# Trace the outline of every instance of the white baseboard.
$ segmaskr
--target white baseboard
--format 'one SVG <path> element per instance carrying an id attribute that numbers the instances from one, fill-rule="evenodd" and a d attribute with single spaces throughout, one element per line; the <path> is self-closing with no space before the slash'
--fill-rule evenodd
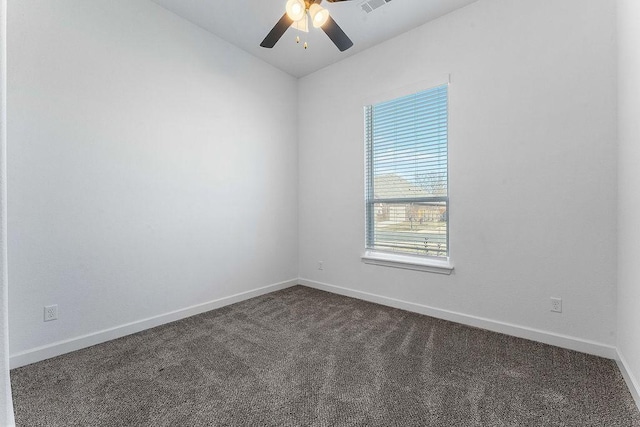
<path id="1" fill-rule="evenodd" d="M 78 350 L 148 329 L 215 309 L 269 293 L 297 285 L 298 279 L 290 280 L 247 291 L 160 315 L 85 335 L 24 351 L 10 356 L 10 365 L 11 369 L 23 366 L 74 351 Z"/>
<path id="2" fill-rule="evenodd" d="M 539 342 L 577 351 L 611 359 L 617 359 L 617 352 L 616 347 L 609 345 L 592 341 L 555 333 L 470 315 L 436 308 L 383 296 L 300 278 L 298 284 L 321 290 L 380 304 L 462 324 Z"/>
<path id="3" fill-rule="evenodd" d="M 11 355 L 10 360 L 10 368 L 16 368 L 108 341 L 208 311 L 299 284 L 313 288 L 434 317 L 488 330 L 527 339 L 616 360 L 622 360 L 614 346 L 555 333 L 441 309 L 388 297 L 300 278 L 274 284 L 214 300 L 175 311 L 66 340 L 35 348 Z M 637 394 L 637 382 L 631 380 Z"/>
<path id="4" fill-rule="evenodd" d="M 635 402 L 637 407 L 640 409 L 640 383 L 637 378 L 633 375 L 632 371 L 623 355 L 618 351 L 616 361 L 621 372 Z"/>

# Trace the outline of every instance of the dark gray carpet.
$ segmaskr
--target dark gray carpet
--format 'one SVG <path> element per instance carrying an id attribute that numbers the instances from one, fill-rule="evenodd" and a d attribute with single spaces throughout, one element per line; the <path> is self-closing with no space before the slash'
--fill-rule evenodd
<path id="1" fill-rule="evenodd" d="M 17 425 L 23 426 L 487 426 L 640 426 L 640 415 L 615 363 L 612 361 L 298 286 L 11 371 Z"/>

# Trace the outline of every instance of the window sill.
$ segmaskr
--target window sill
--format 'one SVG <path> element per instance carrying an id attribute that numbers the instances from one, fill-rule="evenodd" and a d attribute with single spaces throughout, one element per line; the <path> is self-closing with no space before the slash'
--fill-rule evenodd
<path id="1" fill-rule="evenodd" d="M 368 250 L 360 257 L 364 263 L 383 266 L 421 271 L 450 275 L 453 271 L 454 267 L 449 258 L 443 259 L 428 258 L 417 256 L 388 253 Z"/>

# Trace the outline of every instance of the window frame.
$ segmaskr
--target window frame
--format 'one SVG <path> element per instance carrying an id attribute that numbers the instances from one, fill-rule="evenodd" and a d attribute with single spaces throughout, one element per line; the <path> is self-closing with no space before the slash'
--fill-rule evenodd
<path id="1" fill-rule="evenodd" d="M 365 234 L 365 250 L 361 258 L 364 263 L 399 268 L 445 274 L 451 274 L 454 268 L 451 258 L 450 245 L 450 202 L 449 179 L 450 175 L 449 156 L 450 134 L 449 130 L 450 120 L 450 78 L 445 82 L 439 82 L 434 84 L 414 86 L 400 94 L 393 94 L 380 100 L 365 102 L 363 110 L 364 114 L 365 148 Z M 446 85 L 447 107 L 447 164 L 447 194 L 443 196 L 430 196 L 411 198 L 397 198 L 375 199 L 373 194 L 374 188 L 373 166 L 369 161 L 369 155 L 373 153 L 373 141 L 371 125 L 368 121 L 367 110 L 371 111 L 374 105 L 395 100 L 410 95 L 428 91 Z M 406 204 L 411 203 L 444 203 L 446 207 L 446 256 L 435 256 L 415 254 L 398 251 L 389 251 L 373 248 L 375 227 L 374 206 L 381 203 L 387 203 L 391 204 L 398 203 Z"/>

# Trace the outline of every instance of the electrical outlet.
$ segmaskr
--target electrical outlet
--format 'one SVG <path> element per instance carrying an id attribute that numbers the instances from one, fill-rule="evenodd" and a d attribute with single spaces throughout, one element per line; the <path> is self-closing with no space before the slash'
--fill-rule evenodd
<path id="1" fill-rule="evenodd" d="M 56 320 L 58 319 L 58 305 L 50 305 L 44 307 L 44 321 L 46 322 Z"/>
<path id="2" fill-rule="evenodd" d="M 323 265 L 323 261 L 318 261 L 318 270 L 322 270 L 324 269 Z"/>
<path id="3" fill-rule="evenodd" d="M 551 297 L 551 311 L 561 313 L 562 311 L 562 299 L 560 298 Z"/>

